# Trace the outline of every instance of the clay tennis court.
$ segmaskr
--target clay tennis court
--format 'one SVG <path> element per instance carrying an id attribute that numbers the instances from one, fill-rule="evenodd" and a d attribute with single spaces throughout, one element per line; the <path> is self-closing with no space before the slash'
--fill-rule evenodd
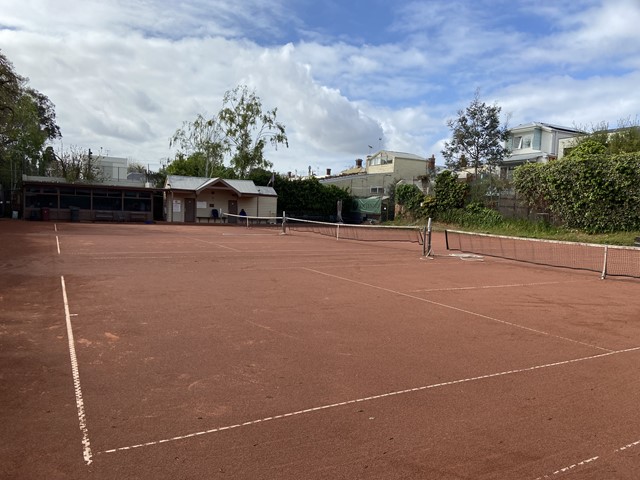
<path id="1" fill-rule="evenodd" d="M 434 234 L 435 258 L 423 259 L 419 245 L 355 242 L 300 234 L 280 235 L 277 229 L 232 227 L 228 225 L 178 226 L 1 221 L 0 280 L 1 413 L 0 477 L 4 479 L 555 479 L 636 479 L 640 474 L 640 281 L 621 278 L 601 280 L 597 274 L 489 258 L 448 256 L 442 236 Z"/>

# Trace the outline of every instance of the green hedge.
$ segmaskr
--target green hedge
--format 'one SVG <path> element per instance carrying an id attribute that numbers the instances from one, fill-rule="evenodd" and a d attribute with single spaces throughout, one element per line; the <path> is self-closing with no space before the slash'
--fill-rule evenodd
<path id="1" fill-rule="evenodd" d="M 628 231 L 640 228 L 640 153 L 614 155 L 596 154 L 564 159 L 544 164 L 525 164 L 514 171 L 514 185 L 519 194 L 532 206 L 539 208 L 547 208 L 561 219 L 565 226 L 583 230 L 590 233 L 602 233 L 618 231 Z"/>

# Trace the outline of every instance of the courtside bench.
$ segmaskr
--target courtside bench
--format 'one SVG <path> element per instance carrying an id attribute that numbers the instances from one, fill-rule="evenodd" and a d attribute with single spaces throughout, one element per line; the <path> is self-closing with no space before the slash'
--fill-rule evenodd
<path id="1" fill-rule="evenodd" d="M 133 222 L 143 222 L 147 221 L 148 217 L 146 212 L 131 212 L 130 215 L 130 221 Z"/>
<path id="2" fill-rule="evenodd" d="M 114 219 L 114 212 L 112 211 L 96 211 L 94 215 L 94 220 L 97 221 L 113 221 Z"/>

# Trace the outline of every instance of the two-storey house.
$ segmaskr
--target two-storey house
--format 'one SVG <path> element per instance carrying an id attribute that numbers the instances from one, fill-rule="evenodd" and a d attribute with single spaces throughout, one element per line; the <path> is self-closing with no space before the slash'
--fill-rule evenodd
<path id="1" fill-rule="evenodd" d="M 581 130 L 538 122 L 527 123 L 511 129 L 506 145 L 510 153 L 504 160 L 500 168 L 501 178 L 511 179 L 515 168 L 525 163 L 534 162 L 545 162 L 557 159 L 562 155 L 561 146 L 562 142 L 585 134 Z"/>

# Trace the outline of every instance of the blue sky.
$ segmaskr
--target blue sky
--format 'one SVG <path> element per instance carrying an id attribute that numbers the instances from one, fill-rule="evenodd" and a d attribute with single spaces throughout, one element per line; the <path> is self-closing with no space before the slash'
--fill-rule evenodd
<path id="1" fill-rule="evenodd" d="M 175 154 L 167 141 L 174 131 L 199 113 L 212 116 L 220 109 L 223 93 L 242 83 L 256 90 L 266 108 L 278 107 L 278 119 L 286 125 L 290 148 L 266 151 L 277 172 L 341 171 L 380 147 L 427 156 L 435 154 L 439 165 L 443 163 L 440 150 L 450 134 L 445 122 L 468 105 L 477 90 L 482 100 L 502 107 L 503 120 L 511 126 L 534 121 L 587 128 L 605 122 L 614 128 L 620 119 L 637 121 L 640 110 L 640 28 L 640 0 L 541 0 L 536 2 L 499 0 L 362 1 L 260 0 L 187 0 L 180 2 L 165 0 L 4 0 L 0 16 L 0 48 L 32 86 L 54 101 L 64 143 L 128 158 L 155 168 Z"/>

